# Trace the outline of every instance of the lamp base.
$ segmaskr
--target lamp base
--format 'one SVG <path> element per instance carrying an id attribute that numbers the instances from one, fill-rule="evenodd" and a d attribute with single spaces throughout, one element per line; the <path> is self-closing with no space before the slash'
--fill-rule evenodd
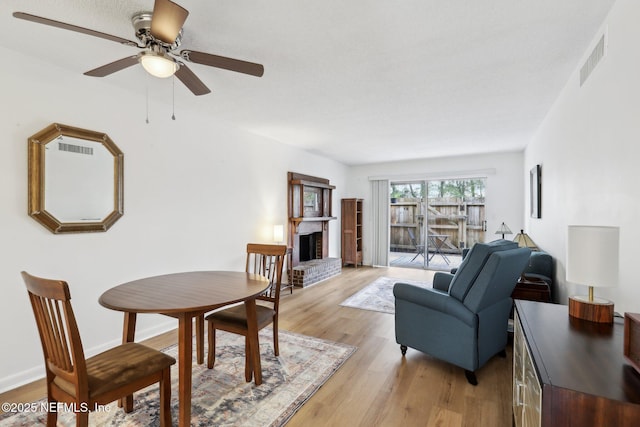
<path id="1" fill-rule="evenodd" d="M 599 298 L 595 298 L 591 300 L 586 296 L 573 296 L 569 298 L 569 315 L 576 318 L 592 322 L 603 323 L 613 323 L 614 305 L 611 301 Z"/>

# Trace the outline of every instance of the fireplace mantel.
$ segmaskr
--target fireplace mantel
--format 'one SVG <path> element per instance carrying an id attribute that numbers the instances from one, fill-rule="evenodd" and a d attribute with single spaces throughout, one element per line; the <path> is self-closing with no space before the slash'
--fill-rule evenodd
<path id="1" fill-rule="evenodd" d="M 298 233 L 298 235 L 301 231 L 301 223 L 312 223 L 310 222 L 317 223 L 328 224 L 328 221 L 337 219 L 337 217 L 299 217 L 297 218 L 290 218 L 290 220 L 294 229 L 294 233 Z"/>
<path id="2" fill-rule="evenodd" d="M 297 266 L 300 262 L 299 250 L 300 246 L 300 235 L 305 235 L 313 233 L 321 233 L 321 246 L 316 258 L 328 258 L 329 237 L 328 228 L 329 221 L 338 219 L 332 215 L 332 190 L 336 188 L 326 179 L 290 172 L 288 176 L 289 228 L 288 244 L 292 249 L 292 266 Z"/>

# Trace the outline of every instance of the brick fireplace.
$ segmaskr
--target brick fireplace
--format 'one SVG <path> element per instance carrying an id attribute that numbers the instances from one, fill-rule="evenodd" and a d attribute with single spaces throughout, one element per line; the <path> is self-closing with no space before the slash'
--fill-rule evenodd
<path id="1" fill-rule="evenodd" d="M 322 257 L 323 241 L 322 243 L 323 236 L 322 232 L 314 232 L 307 234 L 299 234 L 299 244 L 298 248 L 299 256 L 299 261 L 302 262 L 308 261 L 316 259 L 321 259 Z"/>
<path id="2" fill-rule="evenodd" d="M 300 287 L 308 286 L 341 273 L 341 259 L 328 257 L 329 241 L 329 222 L 335 219 L 331 214 L 331 193 L 334 187 L 325 179 L 289 172 L 288 176 L 289 186 L 289 245 L 292 249 L 292 285 Z"/>

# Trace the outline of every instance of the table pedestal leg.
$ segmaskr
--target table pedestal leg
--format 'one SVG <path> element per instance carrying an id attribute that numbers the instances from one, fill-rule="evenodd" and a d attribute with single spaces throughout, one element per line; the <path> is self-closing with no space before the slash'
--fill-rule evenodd
<path id="1" fill-rule="evenodd" d="M 124 312 L 124 319 L 123 332 L 122 343 L 135 342 L 135 330 L 136 320 L 137 316 L 136 313 Z M 119 407 L 124 407 L 124 410 L 127 414 L 133 410 L 133 395 L 128 395 L 120 400 L 118 403 Z"/>
<path id="2" fill-rule="evenodd" d="M 193 317 L 187 313 L 183 313 L 179 318 L 178 355 L 179 377 L 179 426 L 190 426 L 191 416 L 191 399 L 192 377 L 192 327 Z"/>
<path id="3" fill-rule="evenodd" d="M 246 376 L 249 382 L 252 374 L 256 385 L 260 385 L 262 382 L 262 378 L 258 332 L 257 324 L 256 303 L 255 299 L 250 299 L 245 301 L 245 305 L 247 316 L 247 320 L 248 334 L 246 342 L 248 347 L 246 352 L 247 364 L 245 368 L 248 372 L 246 372 Z"/>
<path id="4" fill-rule="evenodd" d="M 195 318 L 196 320 L 196 342 L 197 364 L 204 364 L 204 336 L 205 332 L 204 323 L 204 313 Z"/>

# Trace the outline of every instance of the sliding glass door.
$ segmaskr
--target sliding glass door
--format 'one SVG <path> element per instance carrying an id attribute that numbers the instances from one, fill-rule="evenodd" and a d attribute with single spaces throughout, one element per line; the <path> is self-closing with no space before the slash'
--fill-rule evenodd
<path id="1" fill-rule="evenodd" d="M 390 203 L 390 265 L 394 266 L 427 268 L 446 271 L 458 266 L 461 261 L 462 249 L 472 246 L 475 242 L 484 241 L 485 207 L 485 178 L 476 179 L 458 179 L 415 181 L 398 181 L 390 183 L 391 196 Z"/>

